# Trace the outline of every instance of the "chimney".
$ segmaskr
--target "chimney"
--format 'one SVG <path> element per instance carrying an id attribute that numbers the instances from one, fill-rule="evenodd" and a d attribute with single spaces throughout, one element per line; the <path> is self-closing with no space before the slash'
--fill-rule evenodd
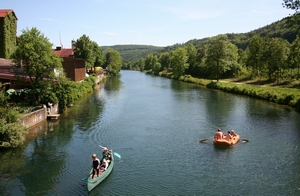
<path id="1" fill-rule="evenodd" d="M 72 49 L 74 50 L 75 48 L 75 41 L 73 39 L 71 42 Z"/>

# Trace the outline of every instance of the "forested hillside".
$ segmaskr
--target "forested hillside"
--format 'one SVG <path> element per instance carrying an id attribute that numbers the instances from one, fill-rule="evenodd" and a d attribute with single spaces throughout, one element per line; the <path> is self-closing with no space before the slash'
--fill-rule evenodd
<path id="1" fill-rule="evenodd" d="M 108 47 L 118 51 L 119 52 L 121 56 L 123 61 L 134 61 L 141 58 L 145 58 L 148 54 L 152 54 L 161 51 L 164 47 L 153 46 L 149 45 L 116 45 L 112 46 L 101 46 L 101 47 L 104 51 L 105 54 Z"/>
<path id="2" fill-rule="evenodd" d="M 297 28 L 291 28 L 293 17 L 286 17 L 279 21 L 274 22 L 271 24 L 266 24 L 266 26 L 244 33 L 230 33 L 226 34 L 229 40 L 239 48 L 245 50 L 247 47 L 251 38 L 255 35 L 259 35 L 261 37 L 278 38 L 282 38 L 286 40 L 290 43 L 292 43 L 296 38 L 297 33 L 298 35 L 299 29 Z M 191 43 L 197 48 L 198 48 L 208 43 L 209 38 L 205 38 L 201 39 L 196 39 L 190 40 L 183 44 L 175 44 L 171 46 L 164 47 L 164 51 L 171 51 L 181 46 L 187 45 Z M 211 36 L 215 36 L 217 35 L 213 35 Z"/>
<path id="3" fill-rule="evenodd" d="M 276 37 L 286 39 L 291 44 L 296 38 L 296 36 L 300 29 L 294 28 L 289 28 L 292 17 L 287 17 L 283 19 L 275 22 L 271 24 L 266 24 L 266 26 L 244 33 L 230 33 L 226 34 L 229 40 L 239 48 L 245 50 L 248 45 L 250 40 L 254 35 L 258 35 L 262 37 L 267 37 L 274 38 Z M 145 57 L 149 54 L 154 54 L 158 52 L 168 52 L 174 50 L 179 47 L 192 43 L 197 49 L 203 45 L 208 43 L 209 38 L 203 38 L 201 39 L 196 39 L 188 40 L 186 43 L 180 44 L 175 43 L 174 45 L 163 47 L 154 46 L 150 45 L 123 45 L 105 46 L 101 46 L 105 53 L 107 48 L 112 48 L 120 53 L 123 61 L 133 61 L 138 60 Z M 216 36 L 215 34 L 211 36 Z"/>

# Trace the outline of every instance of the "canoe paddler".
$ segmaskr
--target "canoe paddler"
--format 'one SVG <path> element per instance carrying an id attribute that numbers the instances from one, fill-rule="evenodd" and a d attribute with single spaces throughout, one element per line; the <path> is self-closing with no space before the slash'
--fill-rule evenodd
<path id="1" fill-rule="evenodd" d="M 109 151 L 107 147 L 104 147 L 103 150 L 102 157 L 103 155 L 102 159 L 103 165 L 105 165 L 104 171 L 106 170 L 111 160 L 111 151 Z"/>

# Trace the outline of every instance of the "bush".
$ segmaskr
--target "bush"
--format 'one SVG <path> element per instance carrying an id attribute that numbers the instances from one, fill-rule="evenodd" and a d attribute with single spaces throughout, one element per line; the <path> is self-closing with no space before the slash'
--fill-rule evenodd
<path id="1" fill-rule="evenodd" d="M 23 144 L 25 138 L 25 134 L 27 130 L 25 126 L 21 125 L 19 122 L 15 122 L 9 123 L 3 118 L 1 119 L 0 120 L 0 147 L 3 148 L 13 148 Z"/>
<path id="2" fill-rule="evenodd" d="M 296 100 L 298 101 L 295 100 L 291 101 L 291 106 L 296 107 L 294 108 L 300 109 L 300 97 Z"/>
<path id="3" fill-rule="evenodd" d="M 53 87 L 53 92 L 55 92 L 55 94 L 58 100 L 60 110 L 64 110 L 65 109 L 81 98 L 84 94 L 92 92 L 95 85 L 96 77 L 92 76 L 88 77 L 86 77 L 84 81 L 80 82 L 80 83 L 72 81 L 62 81 L 54 84 Z"/>

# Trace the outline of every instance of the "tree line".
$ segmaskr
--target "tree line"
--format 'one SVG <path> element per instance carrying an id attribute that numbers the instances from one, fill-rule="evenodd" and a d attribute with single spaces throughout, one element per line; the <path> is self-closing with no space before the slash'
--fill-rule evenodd
<path id="1" fill-rule="evenodd" d="M 138 61 L 127 64 L 127 68 L 134 69 L 150 71 L 155 74 L 165 71 L 172 72 L 175 78 L 186 75 L 208 79 L 239 78 L 266 78 L 271 81 L 274 80 L 278 82 L 285 80 L 295 79 L 299 80 L 300 48 L 300 39 L 299 35 L 291 44 L 286 40 L 281 38 L 276 38 L 262 37 L 258 35 L 253 36 L 245 50 L 239 48 L 229 40 L 227 35 L 218 35 L 208 39 L 207 43 L 197 48 L 191 43 L 185 46 L 181 46 L 169 52 L 163 52 L 156 54 L 149 54 L 146 58 L 142 58 Z"/>
<path id="2" fill-rule="evenodd" d="M 244 34 L 225 34 L 199 40 L 194 39 L 189 41 L 184 44 L 176 44 L 166 47 L 161 51 L 153 53 L 134 61 L 127 62 L 123 62 L 123 69 L 129 69 L 145 71 L 149 71 L 155 74 L 162 72 L 166 72 L 173 73 L 175 77 L 186 75 L 208 79 L 232 78 L 234 77 L 251 79 L 255 78 L 266 79 L 279 83 L 284 80 L 299 79 L 299 40 L 300 14 L 299 16 L 300 1 L 296 0 L 283 0 L 282 7 L 296 11 L 293 15 L 282 20 Z"/>

